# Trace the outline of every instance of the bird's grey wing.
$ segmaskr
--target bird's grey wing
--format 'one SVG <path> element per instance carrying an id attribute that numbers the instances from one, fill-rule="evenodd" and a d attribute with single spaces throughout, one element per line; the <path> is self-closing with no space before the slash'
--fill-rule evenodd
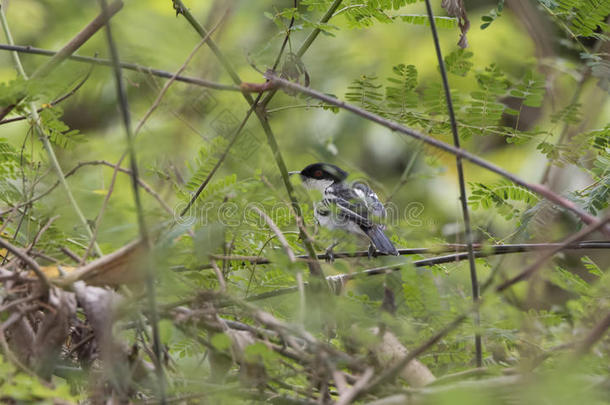
<path id="1" fill-rule="evenodd" d="M 354 191 L 366 205 L 369 213 L 371 217 L 378 217 L 382 219 L 386 217 L 386 211 L 384 206 L 379 199 L 376 193 L 369 187 L 365 183 L 359 182 L 354 182 L 351 187 Z"/>
<path id="2" fill-rule="evenodd" d="M 367 204 L 352 190 L 348 187 L 342 186 L 334 186 L 327 196 L 327 200 L 329 200 L 333 203 L 337 210 L 337 215 L 339 219 L 353 222 L 362 227 L 370 227 L 372 223 L 369 218 L 369 210 Z"/>

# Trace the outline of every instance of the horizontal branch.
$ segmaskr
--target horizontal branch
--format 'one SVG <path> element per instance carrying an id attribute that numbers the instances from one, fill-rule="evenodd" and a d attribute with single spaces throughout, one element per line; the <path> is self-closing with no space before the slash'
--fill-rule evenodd
<path id="1" fill-rule="evenodd" d="M 512 253 L 561 249 L 566 250 L 595 249 L 610 249 L 610 242 L 594 241 L 585 241 L 566 245 L 559 243 L 550 243 L 511 245 L 488 246 L 474 245 L 475 253 L 476 258 Z M 330 276 L 326 277 L 327 281 L 333 285 L 342 285 L 351 280 L 358 278 L 385 274 L 399 270 L 410 262 L 402 262 L 402 263 L 378 267 L 352 273 Z M 427 267 L 442 264 L 462 261 L 468 259 L 468 252 L 462 252 L 454 254 L 423 259 L 411 262 L 410 264 L 415 267 Z M 293 286 L 275 290 L 253 296 L 247 298 L 248 301 L 253 301 L 260 300 L 292 293 L 297 291 L 297 287 Z M 400 249 L 399 252 L 403 255 L 435 252 L 434 248 L 429 249 L 421 248 L 416 249 Z M 465 249 L 466 245 L 449 245 L 452 246 L 461 246 Z M 334 258 L 339 258 L 341 253 L 337 253 Z M 303 259 L 303 255 L 297 257 Z M 442 249 L 447 247 L 439 247 Z"/>
<path id="2" fill-rule="evenodd" d="M 490 245 L 474 244 L 473 248 L 480 253 L 486 253 L 487 256 L 500 254 L 548 250 L 564 246 L 560 243 L 536 243 L 534 244 L 518 244 Z M 454 252 L 459 253 L 467 249 L 467 244 L 448 244 L 430 248 L 418 248 L 398 249 L 399 255 L 404 256 L 416 254 L 430 254 L 449 253 Z M 259 256 L 247 256 L 233 255 L 229 256 L 217 255 L 211 255 L 210 258 L 217 260 L 244 261 L 259 264 L 268 264 L 272 262 L 267 258 Z M 569 245 L 563 249 L 568 250 L 572 249 L 576 250 L 581 249 L 610 249 L 610 242 L 604 241 L 586 241 Z M 356 251 L 354 252 L 341 252 L 333 253 L 333 258 L 338 259 L 369 257 L 369 251 Z M 296 259 L 303 260 L 310 259 L 307 255 L 294 256 Z M 318 254 L 317 259 L 322 260 L 326 258 L 326 254 Z M 208 264 L 197 268 L 199 269 L 212 268 Z M 387 256 L 383 254 L 378 253 L 378 256 Z M 484 257 L 483 254 L 478 257 Z"/>
<path id="3" fill-rule="evenodd" d="M 176 81 L 192 84 L 199 86 L 218 90 L 235 91 L 244 91 L 239 86 L 222 84 L 198 78 L 179 75 L 175 77 Z M 120 62 L 120 67 L 123 69 L 146 73 L 159 77 L 170 79 L 175 75 L 170 72 L 149 67 L 133 63 Z M 54 56 L 57 52 L 34 47 L 14 45 L 0 44 L 0 50 L 14 51 L 22 53 L 26 53 L 47 56 Z M 112 61 L 108 59 L 75 55 L 69 55 L 68 59 L 80 62 L 99 65 L 103 66 L 112 67 Z"/>
<path id="4" fill-rule="evenodd" d="M 269 70 L 265 75 L 266 79 L 281 87 L 303 94 L 349 111 L 370 121 L 374 122 L 392 130 L 409 136 L 442 150 L 463 158 L 477 165 L 502 176 L 523 187 L 575 213 L 585 224 L 593 224 L 598 223 L 598 219 L 578 206 L 573 202 L 542 185 L 527 182 L 515 175 L 469 152 L 402 125 L 361 108 L 341 101 L 336 98 L 282 78 Z M 605 234 L 610 235 L 610 229 L 607 225 L 602 230 Z"/>

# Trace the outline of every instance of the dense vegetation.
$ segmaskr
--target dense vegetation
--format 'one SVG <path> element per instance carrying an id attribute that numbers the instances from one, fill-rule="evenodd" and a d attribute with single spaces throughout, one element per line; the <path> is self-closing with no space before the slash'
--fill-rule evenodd
<path id="1" fill-rule="evenodd" d="M 470 1 L 417 2 L 413 0 L 152 1 L 78 2 L 66 0 L 18 0 L 0 4 L 4 41 L 0 48 L 0 400 L 7 403 L 114 403 L 447 404 L 500 403 L 605 404 L 610 402 L 610 213 L 609 2 L 602 0 Z M 318 227 L 311 206 L 320 196 L 301 187 L 298 177 L 287 174 L 319 160 L 336 164 L 377 190 L 388 211 L 386 230 L 401 256 L 368 255 L 364 240 Z M 326 261 L 324 250 L 338 238 L 334 261 Z"/>

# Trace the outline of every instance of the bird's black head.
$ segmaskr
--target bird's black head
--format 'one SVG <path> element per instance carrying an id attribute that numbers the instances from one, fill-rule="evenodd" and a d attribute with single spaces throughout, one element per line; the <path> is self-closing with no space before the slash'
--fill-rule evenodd
<path id="1" fill-rule="evenodd" d="M 319 180 L 337 182 L 341 182 L 347 178 L 348 173 L 336 166 L 332 164 L 324 163 L 315 163 L 309 165 L 303 169 L 300 173 L 302 180 L 308 180 L 310 179 L 315 180 Z"/>

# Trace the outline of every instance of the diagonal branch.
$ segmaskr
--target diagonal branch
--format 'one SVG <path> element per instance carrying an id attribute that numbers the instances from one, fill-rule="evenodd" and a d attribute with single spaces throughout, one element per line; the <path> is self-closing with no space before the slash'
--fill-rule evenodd
<path id="1" fill-rule="evenodd" d="M 392 130 L 412 137 L 444 151 L 463 158 L 477 165 L 502 176 L 523 187 L 576 214 L 585 224 L 596 224 L 599 220 L 578 206 L 573 202 L 542 185 L 529 183 L 515 175 L 469 152 L 446 143 L 427 135 L 387 119 L 363 109 L 339 100 L 333 97 L 282 78 L 273 72 L 267 72 L 264 77 L 279 86 L 298 92 L 332 105 L 339 107 Z M 610 236 L 610 229 L 607 225 L 602 231 Z"/>
<path id="2" fill-rule="evenodd" d="M 92 64 L 89 70 L 83 79 L 78 82 L 74 88 L 67 93 L 49 103 L 50 106 L 54 106 L 64 101 L 75 94 L 85 83 L 88 79 L 93 69 L 93 65 Z M 20 116 L 12 118 L 1 120 L 0 125 L 16 122 L 28 119 L 28 116 Z M 37 112 L 39 113 L 43 111 L 46 106 L 38 109 Z"/>
<path id="3" fill-rule="evenodd" d="M 83 45 L 88 40 L 115 14 L 124 6 L 122 0 L 117 0 L 108 7 L 108 14 L 101 13 L 85 27 L 50 59 L 43 65 L 38 68 L 32 75 L 32 79 L 42 78 L 46 76 L 70 55 Z M 0 120 L 7 116 L 20 101 L 6 107 L 0 111 Z M 13 53 L 15 59 L 17 58 L 16 53 Z M 9 44 L 13 45 L 10 39 Z"/>
<path id="4" fill-rule="evenodd" d="M 479 301 L 479 287 L 474 256 L 472 233 L 466 193 L 465 180 L 461 156 L 456 156 L 456 161 L 461 205 L 464 222 L 471 282 L 472 298 L 474 305 Z M 428 17 L 435 47 L 437 59 L 440 69 L 448 112 L 450 120 L 454 146 L 460 150 L 460 141 L 447 74 L 440 46 L 436 25 L 431 7 L 430 0 L 425 0 Z M 480 313 L 474 312 L 475 336 L 475 354 L 477 367 L 482 367 L 482 347 L 481 336 L 478 331 L 480 326 Z"/>

